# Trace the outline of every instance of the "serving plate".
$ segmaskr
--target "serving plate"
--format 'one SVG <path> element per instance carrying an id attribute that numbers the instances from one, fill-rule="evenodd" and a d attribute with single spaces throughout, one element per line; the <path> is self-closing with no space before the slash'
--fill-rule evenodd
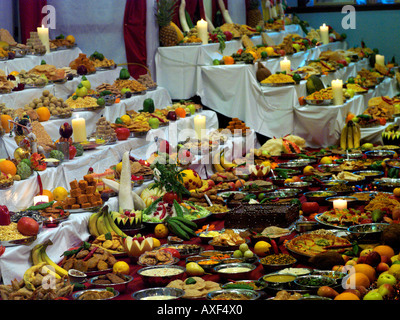
<path id="1" fill-rule="evenodd" d="M 261 83 L 261 86 L 268 87 L 281 87 L 286 86 L 295 85 L 295 82 L 284 82 L 280 83 Z"/>
<path id="2" fill-rule="evenodd" d="M 102 205 L 93 207 L 85 208 L 73 209 L 69 209 L 67 210 L 71 213 L 69 214 L 72 214 L 87 212 L 94 212 L 99 211 L 102 207 Z"/>

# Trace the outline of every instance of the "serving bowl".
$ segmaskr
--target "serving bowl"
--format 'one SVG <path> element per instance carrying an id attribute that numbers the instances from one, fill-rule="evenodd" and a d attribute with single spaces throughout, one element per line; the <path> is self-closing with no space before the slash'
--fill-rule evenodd
<path id="1" fill-rule="evenodd" d="M 86 281 L 87 277 L 87 276 L 84 272 L 74 269 L 69 269 L 68 272 L 68 277 L 71 283 L 82 283 Z"/>
<path id="2" fill-rule="evenodd" d="M 150 287 L 159 287 L 166 286 L 170 282 L 174 280 L 183 279 L 186 269 L 183 267 L 175 265 L 171 265 L 167 266 L 157 266 L 145 267 L 137 271 L 137 274 L 142 277 L 145 284 Z"/>
<path id="3" fill-rule="evenodd" d="M 306 275 L 297 277 L 294 281 L 295 284 L 303 289 L 315 291 L 318 290 L 319 287 L 324 286 L 328 286 L 332 287 L 336 285 L 337 284 L 336 279 L 321 275 L 316 275 L 310 274 L 312 275 Z"/>
<path id="4" fill-rule="evenodd" d="M 258 280 L 238 280 L 234 282 L 228 282 L 221 286 L 222 289 L 235 289 L 229 286 L 238 284 L 241 285 L 241 284 L 248 285 L 253 285 L 257 287 L 253 289 L 248 288 L 250 289 L 247 290 L 262 291 L 266 288 L 267 284 L 264 280 L 260 279 Z"/>
<path id="5" fill-rule="evenodd" d="M 363 170 L 359 171 L 356 171 L 352 173 L 359 175 L 364 176 L 366 180 L 371 181 L 375 179 L 378 179 L 384 176 L 384 172 L 383 171 L 371 170 Z"/>
<path id="6" fill-rule="evenodd" d="M 133 277 L 129 275 L 124 275 L 124 277 L 126 281 L 121 283 L 104 284 L 96 283 L 95 282 L 97 279 L 98 281 L 99 276 L 98 276 L 91 278 L 89 282 L 93 287 L 98 288 L 106 289 L 107 288 L 112 288 L 117 291 L 121 293 L 126 291 L 130 282 L 133 280 Z"/>
<path id="7" fill-rule="evenodd" d="M 185 293 L 186 292 L 182 289 L 170 287 L 156 287 L 154 288 L 149 288 L 141 290 L 135 292 L 131 295 L 133 299 L 138 300 L 173 300 L 180 299 Z"/>
<path id="8" fill-rule="evenodd" d="M 296 223 L 296 231 L 300 233 L 308 232 L 314 230 L 318 225 L 319 224 L 315 221 L 300 221 Z"/>
<path id="9" fill-rule="evenodd" d="M 244 300 L 255 300 L 259 299 L 261 295 L 260 292 L 254 291 L 255 290 L 237 289 L 221 289 L 223 290 L 218 290 L 210 292 L 207 295 L 207 299 L 210 300 L 219 300 L 214 298 L 218 297 L 217 296 L 225 293 L 228 294 L 235 294 L 244 295 L 248 298 Z"/>
<path id="10" fill-rule="evenodd" d="M 271 273 L 263 276 L 261 279 L 267 283 L 268 287 L 275 287 L 288 286 L 292 285 L 297 277 L 297 276 L 293 274 L 279 273 L 278 273 L 274 272 L 276 273 Z"/>
<path id="11" fill-rule="evenodd" d="M 396 153 L 395 151 L 391 150 L 369 150 L 371 151 L 366 151 L 365 153 L 367 157 L 376 160 L 382 160 L 386 158 L 392 158 Z"/>
<path id="12" fill-rule="evenodd" d="M 380 241 L 382 232 L 389 225 L 385 223 L 370 223 L 368 224 L 363 224 L 351 226 L 347 228 L 348 233 L 349 231 L 349 236 L 348 236 L 350 241 L 353 240 L 353 239 L 363 243 L 375 243 Z"/>
<path id="13" fill-rule="evenodd" d="M 94 293 L 98 291 L 109 291 L 106 289 L 87 289 L 79 291 L 73 293 L 72 295 L 72 299 L 75 300 L 81 300 L 81 296 L 84 294 L 93 292 Z M 115 290 L 114 291 L 114 295 L 111 297 L 110 297 L 103 299 L 95 299 L 98 300 L 110 300 L 116 298 L 118 295 L 119 297 L 119 292 Z M 94 299 L 87 299 L 90 300 L 96 300 Z"/>
<path id="14" fill-rule="evenodd" d="M 215 250 L 222 251 L 234 251 L 239 249 L 240 245 L 241 244 L 231 245 L 224 245 L 216 244 L 214 243 L 214 239 L 213 239 L 209 241 L 208 244 L 214 247 Z M 249 239 L 245 239 L 245 243 L 249 244 L 250 242 L 250 240 Z"/>
<path id="15" fill-rule="evenodd" d="M 322 164 L 318 165 L 318 167 L 321 171 L 325 173 L 329 173 L 333 171 L 334 171 L 335 168 L 339 167 L 339 164 L 332 163 L 334 164 Z"/>
<path id="16" fill-rule="evenodd" d="M 281 253 L 279 254 L 272 254 L 262 258 L 258 261 L 263 267 L 265 272 L 275 272 L 280 270 L 286 268 L 292 267 L 297 261 L 297 259 L 292 256 L 288 254 Z M 275 261 L 271 260 L 271 262 L 270 263 L 269 259 L 275 259 Z M 284 261 L 286 258 L 286 262 L 277 262 L 280 261 Z"/>
<path id="17" fill-rule="evenodd" d="M 376 187 L 379 190 L 392 192 L 394 188 L 400 187 L 400 179 L 398 178 L 380 178 L 382 179 L 378 179 L 372 182 L 372 185 Z"/>
<path id="18" fill-rule="evenodd" d="M 321 270 L 315 269 L 312 271 L 312 275 L 319 275 L 331 278 L 336 280 L 337 283 L 341 282 L 342 279 L 347 276 L 347 273 L 333 270 Z"/>
<path id="19" fill-rule="evenodd" d="M 286 188 L 297 189 L 302 192 L 306 191 L 307 190 L 311 187 L 311 183 L 306 181 L 300 181 L 296 182 L 288 182 L 284 183 L 284 185 Z"/>
<path id="20" fill-rule="evenodd" d="M 251 273 L 256 267 L 254 264 L 246 263 L 232 263 L 228 264 L 221 264 L 213 268 L 213 272 L 217 274 L 222 278 L 226 280 L 232 280 L 245 279 L 249 277 Z"/>
<path id="21" fill-rule="evenodd" d="M 337 194 L 336 192 L 332 191 L 310 191 L 312 192 L 308 192 L 304 193 L 305 198 L 306 196 L 307 201 L 314 202 L 316 202 L 320 204 L 324 204 L 326 202 L 326 198 L 336 196 Z"/>

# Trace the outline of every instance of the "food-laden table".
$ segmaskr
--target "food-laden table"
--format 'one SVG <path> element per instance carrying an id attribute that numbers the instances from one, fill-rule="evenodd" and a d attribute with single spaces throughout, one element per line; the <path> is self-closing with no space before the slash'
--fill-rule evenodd
<path id="1" fill-rule="evenodd" d="M 198 94 L 202 86 L 201 66 L 212 65 L 213 59 L 219 59 L 224 55 L 230 55 L 243 47 L 240 40 L 226 41 L 226 47 L 221 54 L 218 49 L 220 44 L 212 43 L 204 45 L 165 47 L 159 47 L 155 55 L 156 67 L 156 71 L 157 83 L 161 86 L 167 88 L 171 95 L 172 99 L 189 99 Z M 299 25 L 287 25 L 284 31 L 276 32 L 269 32 L 268 36 L 277 44 L 281 43 L 287 34 L 295 34 L 304 35 Z M 256 44 L 262 43 L 261 36 L 254 36 L 251 40 Z"/>

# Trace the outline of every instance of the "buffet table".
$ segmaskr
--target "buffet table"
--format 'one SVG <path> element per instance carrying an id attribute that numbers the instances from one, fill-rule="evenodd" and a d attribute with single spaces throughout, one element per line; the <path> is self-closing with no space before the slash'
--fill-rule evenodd
<path id="1" fill-rule="evenodd" d="M 212 65 L 213 59 L 220 59 L 224 55 L 230 55 L 243 47 L 240 40 L 226 41 L 226 47 L 223 51 L 223 53 L 219 52 L 219 44 L 213 43 L 203 45 L 164 47 L 159 47 L 155 55 L 157 83 L 161 86 L 166 88 L 170 93 L 172 99 L 188 99 L 198 94 L 202 86 L 201 66 Z M 299 25 L 287 25 L 284 31 L 278 32 L 270 32 L 268 34 L 276 44 L 281 43 L 287 34 L 295 34 L 304 35 Z M 255 36 L 251 39 L 255 45 L 262 43 L 261 36 Z"/>

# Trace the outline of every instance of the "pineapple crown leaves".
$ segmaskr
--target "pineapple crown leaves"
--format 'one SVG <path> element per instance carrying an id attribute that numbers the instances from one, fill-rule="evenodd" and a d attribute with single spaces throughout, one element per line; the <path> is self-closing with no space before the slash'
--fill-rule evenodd
<path id="1" fill-rule="evenodd" d="M 260 0 L 250 0 L 249 3 L 249 5 L 250 9 L 254 10 L 255 9 L 259 9 L 260 5 Z"/>
<path id="2" fill-rule="evenodd" d="M 178 3 L 177 0 L 158 0 L 156 3 L 155 14 L 157 22 L 160 28 L 161 27 L 168 26 L 172 20 L 175 14 L 175 9 Z"/>

